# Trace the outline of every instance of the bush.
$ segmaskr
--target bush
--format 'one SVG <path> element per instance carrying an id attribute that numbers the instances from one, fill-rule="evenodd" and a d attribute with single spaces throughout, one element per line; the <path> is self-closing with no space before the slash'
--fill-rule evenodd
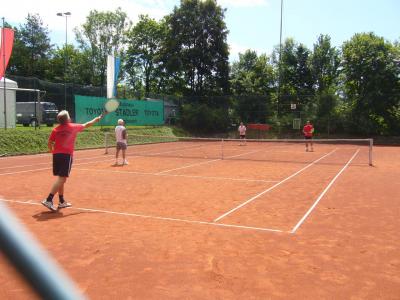
<path id="1" fill-rule="evenodd" d="M 230 122 L 228 112 L 226 109 L 220 108 L 211 108 L 205 104 L 187 104 L 182 107 L 181 123 L 183 127 L 188 130 L 195 133 L 206 133 L 225 132 L 229 126 Z"/>

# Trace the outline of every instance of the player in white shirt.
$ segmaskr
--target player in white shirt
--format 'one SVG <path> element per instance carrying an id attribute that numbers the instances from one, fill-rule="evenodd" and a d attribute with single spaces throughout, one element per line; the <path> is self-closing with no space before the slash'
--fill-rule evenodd
<path id="1" fill-rule="evenodd" d="M 126 129 L 124 125 L 124 120 L 120 119 L 118 121 L 118 127 L 117 125 L 115 129 L 116 143 L 116 160 L 115 165 L 118 165 L 118 158 L 120 150 L 122 150 L 122 156 L 123 160 L 122 165 L 128 165 L 128 161 L 126 159 L 127 139 L 127 134 Z"/>
<path id="2" fill-rule="evenodd" d="M 243 140 L 243 141 L 241 141 L 240 145 L 245 145 L 246 143 L 246 126 L 242 123 L 244 122 L 240 122 L 240 126 L 238 128 L 239 135 L 241 140 Z M 244 143 L 243 142 L 244 140 Z"/>

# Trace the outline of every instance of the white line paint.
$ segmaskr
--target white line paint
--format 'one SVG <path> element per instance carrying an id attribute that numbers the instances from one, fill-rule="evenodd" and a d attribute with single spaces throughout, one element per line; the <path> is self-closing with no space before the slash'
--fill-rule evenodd
<path id="1" fill-rule="evenodd" d="M 162 171 L 155 174 L 160 175 L 165 174 L 165 173 L 174 171 L 183 169 L 188 168 L 195 166 L 203 165 L 204 164 L 208 164 L 214 162 L 222 160 L 220 159 L 215 159 L 211 160 L 203 162 L 191 164 L 176 168 Z"/>
<path id="2" fill-rule="evenodd" d="M 9 175 L 11 175 L 23 173 L 32 172 L 45 170 L 52 169 L 52 167 L 48 167 L 46 168 L 32 169 L 19 171 L 15 172 L 9 172 L 0 174 L 0 176 Z M 108 161 L 113 160 L 115 160 L 115 158 L 111 158 L 113 159 L 99 160 L 97 160 L 92 162 L 84 163 L 75 163 L 73 164 L 74 166 L 87 164 L 94 163 L 99 163 Z M 172 151 L 171 151 L 160 152 L 156 153 L 150 155 L 155 155 L 173 152 L 177 150 L 174 150 Z M 42 154 L 44 155 L 39 155 L 42 156 L 51 156 L 51 154 Z M 135 159 L 136 158 L 143 157 L 141 156 L 133 155 Z M 26 158 L 26 156 L 21 156 L 21 158 Z M 194 146 L 190 147 L 186 147 L 189 148 L 193 148 Z M 90 158 L 82 158 L 85 159 L 92 159 Z M 104 157 L 102 156 L 96 156 L 99 157 Z M 95 150 L 99 150 L 97 149 L 92 149 Z"/>
<path id="3" fill-rule="evenodd" d="M 321 194 L 319 196 L 314 203 L 306 213 L 301 219 L 294 227 L 290 232 L 294 234 L 297 230 L 311 213 L 316 206 L 322 198 L 327 192 L 336 180 L 341 174 L 349 165 L 354 158 L 356 157 L 360 150 L 359 148 L 345 165 L 337 174 L 331 181 Z"/>
<path id="4" fill-rule="evenodd" d="M 18 155 L 4 156 L 0 157 L 0 160 L 7 159 L 7 160 L 12 159 L 25 159 L 28 157 L 32 157 L 37 158 L 35 157 L 51 156 L 51 153 L 42 153 L 38 154 L 24 154 Z M 104 146 L 103 148 L 84 149 L 78 149 L 74 152 L 78 153 L 85 152 L 100 151 L 104 150 Z"/>
<path id="5" fill-rule="evenodd" d="M 179 152 L 185 150 L 197 148 L 201 148 L 206 146 L 202 145 L 191 145 L 193 146 L 182 147 L 173 149 L 169 149 L 168 151 L 157 152 L 153 153 L 149 153 L 143 152 L 143 154 L 138 153 L 138 154 L 133 153 L 133 154 L 130 155 L 136 156 L 134 155 L 143 156 L 154 156 L 162 154 L 172 153 L 175 152 Z M 134 148 L 135 146 L 136 145 L 131 146 Z M 137 145 L 140 146 L 140 144 Z M 141 148 L 140 150 L 142 150 Z M 150 150 L 152 150 L 151 148 Z M 183 158 L 185 158 L 184 156 Z"/>
<path id="6" fill-rule="evenodd" d="M 26 170 L 13 172 L 3 173 L 0 174 L 0 176 L 8 175 L 12 175 L 17 174 L 31 172 L 39 171 L 52 169 L 52 167 L 45 167 L 47 168 L 42 168 Z M 95 163 L 99 163 L 108 161 L 115 160 L 115 158 L 111 158 L 113 159 L 101 160 L 89 162 L 72 164 L 75 166 L 78 165 L 85 165 Z"/>
<path id="7" fill-rule="evenodd" d="M 20 171 L 13 172 L 1 173 L 0 176 L 9 175 L 19 174 L 22 173 L 33 172 L 37 171 L 48 170 L 52 168 L 50 167 L 45 167 L 47 168 L 42 168 L 32 169 Z"/>
<path id="8" fill-rule="evenodd" d="M 177 168 L 162 171 L 156 174 L 163 174 L 169 172 L 183 169 L 204 164 L 207 164 L 212 162 L 224 160 L 221 158 L 212 160 L 209 161 L 192 164 Z M 264 151 L 262 150 L 255 150 L 257 151 L 253 151 L 236 155 L 227 157 L 224 159 L 228 159 L 241 156 L 252 154 L 254 153 Z"/>
<path id="9" fill-rule="evenodd" d="M 88 208 L 79 208 L 71 207 L 66 209 L 78 210 L 90 212 L 117 215 L 134 217 L 150 219 L 165 221 L 180 222 L 192 224 L 197 224 L 213 226 L 222 227 L 241 229 L 248 230 L 263 231 L 281 233 L 287 233 L 289 232 L 277 229 L 275 229 L 258 227 L 246 226 L 231 224 L 216 223 L 212 222 L 203 221 L 191 220 L 176 218 L 164 217 L 147 215 L 131 213 L 111 211 L 107 210 L 96 209 Z M 13 203 L 33 205 L 42 205 L 39 203 L 35 203 L 31 202 L 32 200 L 25 201 L 13 200 L 9 200 L 0 198 L 0 201 Z"/>
<path id="10" fill-rule="evenodd" d="M 215 219 L 214 222 L 218 222 L 220 220 L 225 217 L 244 206 L 253 201 L 259 197 L 267 193 L 275 188 L 280 185 L 294 177 L 300 173 L 313 165 L 319 161 L 335 152 L 337 148 L 335 149 L 316 160 L 306 166 L 288 177 L 279 182 L 267 189 L 258 194 L 251 198 L 234 208 Z"/>
<path id="11" fill-rule="evenodd" d="M 17 168 L 32 167 L 42 165 L 51 165 L 51 162 L 45 162 L 41 163 L 32 164 L 24 165 L 20 165 L 4 167 L 0 168 L 0 170 L 7 169 L 13 169 Z M 104 155 L 100 156 L 96 156 L 85 158 L 73 158 L 74 161 L 79 161 L 92 159 L 96 159 L 102 157 L 104 157 Z"/>
<path id="12" fill-rule="evenodd" d="M 237 178 L 224 177 L 208 176 L 200 176 L 192 175 L 170 174 L 163 174 L 146 172 L 126 171 L 107 170 L 103 169 L 99 169 L 79 168 L 74 168 L 74 170 L 79 170 L 93 172 L 104 172 L 111 173 L 130 174 L 143 175 L 156 176 L 175 177 L 192 178 L 205 179 L 205 180 L 209 179 L 224 180 L 240 181 L 251 182 L 255 182 L 272 183 L 279 182 L 276 180 L 265 180 L 259 179 Z"/>

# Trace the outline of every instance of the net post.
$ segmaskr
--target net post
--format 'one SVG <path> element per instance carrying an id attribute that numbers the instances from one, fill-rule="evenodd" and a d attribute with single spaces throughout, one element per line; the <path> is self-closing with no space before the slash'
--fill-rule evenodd
<path id="1" fill-rule="evenodd" d="M 371 137 L 369 140 L 369 165 L 371 166 L 373 165 L 372 158 L 373 143 L 373 139 Z"/>
<path id="2" fill-rule="evenodd" d="M 225 159 L 224 158 L 224 153 L 223 149 L 224 139 L 222 139 L 221 142 L 221 160 Z"/>
<path id="3" fill-rule="evenodd" d="M 103 154 L 108 154 L 108 134 L 109 133 L 105 132 L 105 140 L 104 138 L 105 142 L 105 153 Z"/>

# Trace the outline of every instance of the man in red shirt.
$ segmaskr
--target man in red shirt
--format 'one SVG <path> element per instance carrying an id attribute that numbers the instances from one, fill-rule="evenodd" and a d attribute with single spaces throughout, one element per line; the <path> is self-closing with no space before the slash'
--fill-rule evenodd
<path id="1" fill-rule="evenodd" d="M 68 112 L 64 110 L 57 115 L 57 119 L 60 125 L 54 128 L 49 136 L 48 143 L 49 152 L 53 153 L 53 172 L 54 176 L 58 176 L 57 179 L 53 185 L 47 198 L 41 202 L 44 206 L 53 211 L 71 206 L 72 205 L 64 200 L 64 185 L 70 173 L 76 137 L 78 133 L 91 126 L 102 119 L 103 114 L 84 124 L 78 124 L 72 123 Z M 59 204 L 57 209 L 53 204 L 53 197 L 58 192 L 59 196 Z"/>
<path id="2" fill-rule="evenodd" d="M 314 128 L 310 121 L 307 121 L 306 125 L 303 128 L 303 133 L 306 140 L 306 151 L 308 151 L 308 140 L 310 140 L 311 151 L 313 151 L 313 144 L 312 140 L 314 129 Z"/>

